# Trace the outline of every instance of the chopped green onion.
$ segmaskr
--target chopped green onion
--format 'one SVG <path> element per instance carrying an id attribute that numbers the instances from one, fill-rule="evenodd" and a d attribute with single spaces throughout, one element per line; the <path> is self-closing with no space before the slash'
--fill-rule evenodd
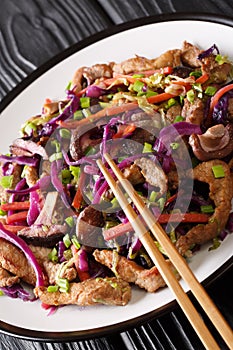
<path id="1" fill-rule="evenodd" d="M 50 253 L 48 255 L 48 259 L 53 262 L 58 262 L 58 253 L 56 248 L 54 247 Z"/>
<path id="2" fill-rule="evenodd" d="M 135 74 L 131 76 L 134 78 L 140 78 L 144 77 L 144 74 Z"/>
<path id="3" fill-rule="evenodd" d="M 184 121 L 185 118 L 179 115 L 177 116 L 176 116 L 173 123 L 175 123 L 179 122 Z"/>
<path id="4" fill-rule="evenodd" d="M 118 208 L 119 207 L 119 203 L 117 199 L 115 197 L 111 200 L 112 208 Z"/>
<path id="5" fill-rule="evenodd" d="M 174 229 L 170 232 L 169 236 L 170 234 L 170 239 L 172 243 L 176 243 L 177 239 L 176 238 L 176 234 Z"/>
<path id="6" fill-rule="evenodd" d="M 161 210 L 162 211 L 164 207 L 165 203 L 165 198 L 162 197 L 158 199 L 158 203 Z"/>
<path id="7" fill-rule="evenodd" d="M 59 278 L 56 282 L 59 288 L 59 291 L 62 292 L 68 292 L 69 290 L 70 284 L 69 286 L 69 281 L 67 279 L 63 278 Z"/>
<path id="8" fill-rule="evenodd" d="M 70 89 L 72 85 L 72 81 L 69 81 L 65 89 L 66 90 L 70 90 Z"/>
<path id="9" fill-rule="evenodd" d="M 60 136 L 65 139 L 70 139 L 71 134 L 70 130 L 63 128 L 59 130 Z"/>
<path id="10" fill-rule="evenodd" d="M 71 240 L 71 241 L 74 245 L 76 249 L 80 249 L 81 246 L 79 242 L 78 241 L 76 236 L 73 236 Z"/>
<path id="11" fill-rule="evenodd" d="M 66 169 L 62 169 L 61 173 L 62 175 L 62 183 L 65 184 L 69 184 L 71 180 L 71 174 L 70 170 Z"/>
<path id="12" fill-rule="evenodd" d="M 5 175 L 7 176 L 3 176 L 0 180 L 0 186 L 1 186 L 6 189 L 7 188 L 11 188 L 13 183 L 13 175 Z"/>
<path id="13" fill-rule="evenodd" d="M 63 243 L 65 244 L 66 248 L 69 248 L 71 244 L 71 240 L 70 239 L 69 234 L 66 234 L 63 238 Z"/>
<path id="14" fill-rule="evenodd" d="M 63 158 L 62 152 L 60 152 L 52 154 L 49 158 L 49 161 L 52 162 Z"/>
<path id="15" fill-rule="evenodd" d="M 61 150 L 61 148 L 60 143 L 56 140 L 52 140 L 51 142 L 51 146 L 55 147 L 56 151 L 56 153 L 60 152 Z"/>
<path id="16" fill-rule="evenodd" d="M 225 177 L 225 173 L 223 168 L 222 165 L 216 165 L 212 167 L 212 170 L 215 178 L 221 178 Z"/>
<path id="17" fill-rule="evenodd" d="M 217 56 L 216 54 L 215 61 L 220 65 L 221 65 L 225 63 L 229 62 L 228 58 L 227 56 L 223 56 L 219 54 Z"/>
<path id="18" fill-rule="evenodd" d="M 195 95 L 193 90 L 192 89 L 188 91 L 187 94 L 187 98 L 190 103 L 193 103 L 194 101 Z"/>
<path id="19" fill-rule="evenodd" d="M 201 212 L 204 213 L 213 213 L 214 211 L 214 209 L 212 205 L 203 205 L 199 208 L 201 208 Z"/>
<path id="20" fill-rule="evenodd" d="M 157 198 L 158 194 L 156 191 L 152 191 L 150 194 L 149 201 L 151 202 L 155 202 L 156 198 Z"/>
<path id="21" fill-rule="evenodd" d="M 4 294 L 4 293 L 1 289 L 0 291 L 0 296 L 3 296 Z"/>
<path id="22" fill-rule="evenodd" d="M 91 112 L 88 108 L 84 109 L 82 111 L 84 117 L 86 118 L 90 116 L 91 116 L 92 113 Z"/>
<path id="23" fill-rule="evenodd" d="M 202 72 L 200 71 L 194 71 L 190 73 L 189 76 L 194 76 L 195 78 L 199 78 L 202 74 Z"/>
<path id="24" fill-rule="evenodd" d="M 70 216 L 66 218 L 65 221 L 69 227 L 73 227 L 74 225 L 74 218 L 71 216 Z"/>
<path id="25" fill-rule="evenodd" d="M 133 84 L 133 90 L 137 92 L 141 92 L 145 84 L 142 82 L 138 80 Z"/>
<path id="26" fill-rule="evenodd" d="M 180 145 L 178 142 L 174 142 L 170 144 L 170 147 L 174 150 L 178 149 Z"/>
<path id="27" fill-rule="evenodd" d="M 63 252 L 63 257 L 68 261 L 73 257 L 72 250 L 70 249 L 68 249 Z"/>
<path id="28" fill-rule="evenodd" d="M 51 285 L 47 287 L 47 291 L 50 293 L 57 292 L 59 288 L 59 286 L 57 285 Z"/>
<path id="29" fill-rule="evenodd" d="M 110 103 L 106 102 L 99 102 L 99 104 L 102 108 L 106 108 L 106 107 L 110 106 Z"/>
<path id="30" fill-rule="evenodd" d="M 221 243 L 218 237 L 214 237 L 216 238 L 213 238 L 213 245 L 208 249 L 209 251 L 217 249 L 221 244 Z"/>
<path id="31" fill-rule="evenodd" d="M 79 166 L 69 166 L 70 171 L 72 175 L 75 179 L 76 180 L 78 180 L 80 175 L 81 170 Z"/>
<path id="32" fill-rule="evenodd" d="M 202 92 L 202 85 L 199 83 L 195 83 L 192 85 L 195 90 L 199 92 Z"/>
<path id="33" fill-rule="evenodd" d="M 78 120 L 83 118 L 84 116 L 81 110 L 78 110 L 74 112 L 73 117 L 75 120 Z"/>
<path id="34" fill-rule="evenodd" d="M 153 152 L 152 145 L 146 142 L 145 141 L 142 153 L 149 153 Z"/>
<path id="35" fill-rule="evenodd" d="M 154 91 L 150 90 L 147 90 L 146 95 L 147 98 L 153 96 L 158 95 L 158 93 Z"/>
<path id="36" fill-rule="evenodd" d="M 0 216 L 5 216 L 6 214 L 7 213 L 3 210 L 0 210 Z"/>
<path id="37" fill-rule="evenodd" d="M 166 108 L 169 108 L 177 104 L 177 102 L 174 98 L 170 98 L 167 102 Z"/>
<path id="38" fill-rule="evenodd" d="M 36 131 L 37 129 L 36 125 L 31 122 L 29 122 L 25 125 L 24 130 L 24 132 L 28 135 L 30 136 L 33 130 Z"/>
<path id="39" fill-rule="evenodd" d="M 213 96 L 217 90 L 217 88 L 213 86 L 208 86 L 205 91 L 205 94 L 209 96 Z"/>
<path id="40" fill-rule="evenodd" d="M 85 109 L 83 108 L 89 108 L 90 106 L 90 97 L 82 97 L 80 98 L 80 102 L 81 108 Z"/>

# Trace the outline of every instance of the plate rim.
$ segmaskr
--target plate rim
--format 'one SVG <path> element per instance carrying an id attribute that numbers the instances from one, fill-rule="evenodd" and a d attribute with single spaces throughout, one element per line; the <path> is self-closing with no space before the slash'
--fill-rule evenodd
<path id="1" fill-rule="evenodd" d="M 140 18 L 109 27 L 78 42 L 70 46 L 42 64 L 32 72 L 12 89 L 2 100 L 0 104 L 0 112 L 1 114 L 18 95 L 38 78 L 50 69 L 73 54 L 101 40 L 111 36 L 128 30 L 146 25 L 174 21 L 198 21 L 214 23 L 233 27 L 233 18 L 225 15 L 210 14 L 203 12 L 193 14 L 183 12 L 176 13 L 156 15 Z M 12 325 L 0 320 L 0 333 L 22 339 L 44 342 L 65 342 L 81 340 L 93 338 L 97 338 L 108 335 L 112 333 L 117 333 L 131 329 L 168 313 L 172 311 L 178 307 L 178 303 L 174 300 L 158 308 L 143 315 L 112 325 L 96 328 L 78 331 L 54 332 L 37 331 Z M 205 288 L 210 286 L 213 283 L 231 268 L 233 267 L 233 257 L 232 257 L 201 283 Z"/>

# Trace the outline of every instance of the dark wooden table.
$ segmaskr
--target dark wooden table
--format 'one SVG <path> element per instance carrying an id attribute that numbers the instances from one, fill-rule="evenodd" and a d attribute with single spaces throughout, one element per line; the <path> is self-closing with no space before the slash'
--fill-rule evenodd
<path id="1" fill-rule="evenodd" d="M 0 75 L 1 79 L 0 90 L 0 98 L 4 100 L 15 86 L 42 64 L 68 47 L 100 31 L 131 20 L 156 15 L 180 13 L 187 13 L 191 14 L 200 13 L 229 16 L 233 19 L 233 0 L 207 0 L 200 2 L 195 0 L 59 0 L 0 0 Z M 50 343 L 25 340 L 5 334 L 0 334 L 0 350 L 13 350 L 17 349 L 28 350 L 34 349 L 41 350 L 78 350 L 124 349 L 133 350 L 159 349 L 170 350 L 184 350 L 188 349 L 197 350 L 203 349 L 202 345 L 178 306 L 176 306 L 173 310 L 157 318 L 121 333 L 116 333 L 99 338 L 65 343 Z M 233 327 L 232 279 L 233 275 L 233 269 L 231 268 L 210 285 L 206 286 L 208 292 L 226 318 Z M 227 349 L 219 336 L 207 319 L 206 321 L 222 349 Z M 229 38 L 231 46 L 233 38 Z M 202 315 L 203 312 L 197 307 Z"/>

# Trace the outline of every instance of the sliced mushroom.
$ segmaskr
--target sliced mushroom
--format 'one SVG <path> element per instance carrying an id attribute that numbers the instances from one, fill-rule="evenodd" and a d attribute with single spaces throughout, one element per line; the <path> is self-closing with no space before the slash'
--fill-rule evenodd
<path id="1" fill-rule="evenodd" d="M 153 186 L 160 188 L 159 192 L 162 196 L 167 190 L 167 177 L 162 168 L 150 159 L 149 159 L 142 157 L 142 158 L 135 160 L 134 164 L 138 166 L 141 170 L 142 175 L 144 176 L 147 182 Z"/>
<path id="2" fill-rule="evenodd" d="M 221 159 L 233 152 L 233 124 L 228 124 L 225 128 L 223 124 L 218 124 L 208 129 L 204 134 L 200 135 L 192 134 L 189 139 L 189 143 L 192 147 L 194 153 L 197 158 L 202 161 L 205 161 L 213 159 Z"/>

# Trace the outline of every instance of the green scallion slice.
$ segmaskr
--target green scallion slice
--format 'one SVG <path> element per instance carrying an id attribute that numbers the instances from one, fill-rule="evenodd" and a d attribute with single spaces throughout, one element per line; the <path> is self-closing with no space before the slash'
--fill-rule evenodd
<path id="1" fill-rule="evenodd" d="M 205 91 L 205 94 L 209 96 L 212 96 L 216 93 L 217 89 L 216 87 L 212 86 L 208 86 Z"/>
<path id="2" fill-rule="evenodd" d="M 133 90 L 137 92 L 141 92 L 145 84 L 142 82 L 138 80 L 133 84 Z"/>
<path id="3" fill-rule="evenodd" d="M 179 122 L 184 121 L 185 118 L 179 115 L 177 116 L 176 116 L 173 123 L 175 123 Z"/>
<path id="4" fill-rule="evenodd" d="M 69 234 L 66 234 L 63 238 L 63 243 L 65 244 L 66 248 L 69 248 L 71 244 L 71 240 L 70 239 Z"/>
<path id="5" fill-rule="evenodd" d="M 63 128 L 59 130 L 60 136 L 65 139 L 70 139 L 71 134 L 70 130 Z"/>
<path id="6" fill-rule="evenodd" d="M 47 291 L 50 293 L 57 292 L 59 288 L 58 285 L 51 285 L 47 287 Z"/>
<path id="7" fill-rule="evenodd" d="M 69 290 L 70 284 L 69 286 L 69 281 L 67 279 L 63 278 L 59 278 L 56 282 L 59 288 L 59 291 L 64 292 L 68 292 Z"/>
<path id="8" fill-rule="evenodd" d="M 221 164 L 219 165 L 212 166 L 212 170 L 215 178 L 221 178 L 225 177 L 225 173 L 222 165 Z"/>
<path id="9" fill-rule="evenodd" d="M 48 255 L 48 259 L 53 262 L 58 262 L 58 253 L 56 248 L 54 247 L 50 253 Z"/>
<path id="10" fill-rule="evenodd" d="M 76 236 L 73 236 L 71 240 L 74 245 L 76 249 L 80 249 L 81 246 L 79 242 L 78 241 Z"/>
<path id="11" fill-rule="evenodd" d="M 212 205 L 203 205 L 199 208 L 201 208 L 201 212 L 204 213 L 213 213 L 214 211 L 214 209 Z"/>
<path id="12" fill-rule="evenodd" d="M 6 189 L 9 188 L 13 187 L 12 186 L 13 180 L 13 175 L 5 175 L 7 176 L 3 176 L 0 180 L 0 186 L 1 186 Z"/>
<path id="13" fill-rule="evenodd" d="M 153 152 L 152 145 L 146 142 L 145 141 L 142 153 L 152 153 Z"/>
<path id="14" fill-rule="evenodd" d="M 74 225 L 74 218 L 71 216 L 70 216 L 66 218 L 65 221 L 69 227 L 73 227 Z"/>
<path id="15" fill-rule="evenodd" d="M 80 101 L 81 108 L 89 108 L 90 106 L 90 97 L 82 97 L 81 96 Z"/>

